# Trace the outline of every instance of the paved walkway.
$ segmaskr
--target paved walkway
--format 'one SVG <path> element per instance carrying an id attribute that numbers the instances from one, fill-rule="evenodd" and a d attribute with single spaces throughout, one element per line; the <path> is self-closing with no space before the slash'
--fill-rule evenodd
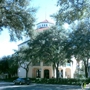
<path id="1" fill-rule="evenodd" d="M 0 89 L 3 88 L 3 90 L 86 90 L 90 90 L 90 84 L 86 85 L 85 89 L 82 89 L 81 86 L 75 85 L 59 85 L 55 84 L 57 85 L 53 84 L 37 84 L 23 85 L 15 85 L 11 82 L 0 82 Z M 13 87 L 12 89 L 10 88 Z M 7 88 L 8 89 L 6 89 L 6 88 Z"/>

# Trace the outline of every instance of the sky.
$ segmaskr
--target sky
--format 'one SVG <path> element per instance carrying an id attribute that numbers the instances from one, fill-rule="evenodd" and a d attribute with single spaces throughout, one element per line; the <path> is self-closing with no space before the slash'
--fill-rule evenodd
<path id="1" fill-rule="evenodd" d="M 37 14 L 36 18 L 37 16 L 37 21 L 40 22 L 46 19 L 53 22 L 55 21 L 49 16 L 52 15 L 54 12 L 55 14 L 58 9 L 57 5 L 56 7 L 57 1 L 58 0 L 31 0 L 33 1 L 32 4 L 33 6 L 39 8 L 37 10 L 37 12 L 36 16 Z"/>
<path id="2" fill-rule="evenodd" d="M 32 6 L 37 8 L 36 17 L 36 23 L 43 21 L 46 19 L 49 21 L 54 23 L 54 19 L 53 19 L 49 16 L 57 12 L 58 11 L 58 7 L 56 6 L 57 0 L 32 0 L 31 5 Z M 9 34 L 7 29 L 4 30 L 4 31 L 0 33 L 0 57 L 1 57 L 13 54 L 14 52 L 14 50 L 18 50 L 18 45 L 22 42 L 24 41 L 12 42 L 10 42 L 10 39 Z"/>

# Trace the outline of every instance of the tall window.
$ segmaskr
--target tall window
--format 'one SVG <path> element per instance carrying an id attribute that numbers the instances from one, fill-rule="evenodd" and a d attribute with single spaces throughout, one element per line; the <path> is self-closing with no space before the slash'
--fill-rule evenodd
<path id="1" fill-rule="evenodd" d="M 41 70 L 38 69 L 36 72 L 36 77 L 39 78 L 41 77 Z"/>
<path id="2" fill-rule="evenodd" d="M 63 79 L 63 70 L 61 70 L 61 76 Z"/>

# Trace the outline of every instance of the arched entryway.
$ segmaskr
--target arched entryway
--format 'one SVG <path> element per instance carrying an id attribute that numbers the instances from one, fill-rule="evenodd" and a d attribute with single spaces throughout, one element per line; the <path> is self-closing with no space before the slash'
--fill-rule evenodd
<path id="1" fill-rule="evenodd" d="M 70 68 L 66 68 L 65 72 L 65 76 L 68 78 L 71 78 L 71 69 Z"/>
<path id="2" fill-rule="evenodd" d="M 44 78 L 49 78 L 49 71 L 50 70 L 46 69 L 44 71 Z"/>
<path id="3" fill-rule="evenodd" d="M 35 78 L 41 78 L 41 70 L 38 68 L 33 68 L 32 73 L 32 77 Z"/>

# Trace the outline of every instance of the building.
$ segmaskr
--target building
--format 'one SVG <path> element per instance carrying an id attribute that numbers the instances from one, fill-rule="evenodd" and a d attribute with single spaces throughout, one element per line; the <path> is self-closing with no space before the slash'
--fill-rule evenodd
<path id="1" fill-rule="evenodd" d="M 37 62 L 39 63 L 34 64 L 36 63 L 33 64 L 33 62 L 29 67 L 28 77 L 33 78 L 49 78 L 56 77 L 56 72 L 55 74 L 56 70 L 53 70 L 52 64 L 49 63 L 49 64 L 42 62 Z M 62 78 L 74 78 L 74 74 L 76 69 L 76 61 L 74 57 L 72 57 L 72 62 L 68 63 L 65 63 L 67 64 L 63 66 L 59 66 L 59 77 Z M 37 24 L 37 29 L 36 30 L 37 32 L 41 32 L 48 29 L 49 28 L 54 25 L 54 24 L 48 21 L 49 20 L 45 20 Z M 21 77 L 26 77 L 26 71 L 21 67 L 19 67 L 18 72 L 18 76 Z M 23 46 L 27 46 L 27 42 L 29 41 L 26 41 L 17 46 L 20 48 Z"/>
<path id="2" fill-rule="evenodd" d="M 37 23 L 37 27 L 36 31 L 39 32 L 41 32 L 48 29 L 49 28 L 54 25 L 54 23 L 47 21 L 49 20 L 44 20 L 44 21 Z"/>

